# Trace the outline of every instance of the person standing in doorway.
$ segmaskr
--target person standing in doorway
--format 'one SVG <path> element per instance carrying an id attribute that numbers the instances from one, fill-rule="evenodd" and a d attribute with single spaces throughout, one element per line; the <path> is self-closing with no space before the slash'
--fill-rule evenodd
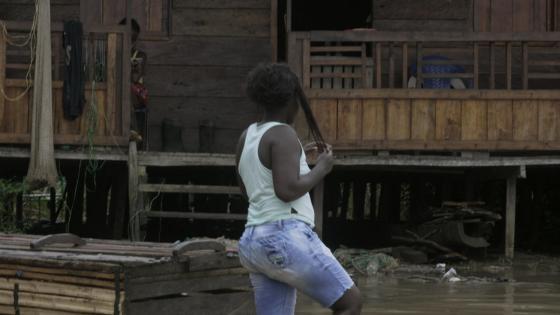
<path id="1" fill-rule="evenodd" d="M 308 192 L 329 173 L 333 166 L 332 150 L 324 142 L 297 78 L 286 64 L 260 64 L 248 75 L 247 94 L 264 112 L 262 120 L 249 126 L 241 136 L 237 148 L 238 179 L 242 190 L 249 202 L 248 217 L 245 230 L 239 242 L 240 263 L 249 271 L 254 292 L 257 315 L 285 315 L 295 313 L 296 292 L 300 291 L 332 310 L 334 314 L 360 314 L 361 308 L 360 292 L 344 269 L 314 231 L 314 210 Z M 306 154 L 292 126 L 300 105 L 304 112 L 312 134 L 315 138 L 314 148 L 320 151 L 314 168 L 310 169 L 306 161 Z"/>

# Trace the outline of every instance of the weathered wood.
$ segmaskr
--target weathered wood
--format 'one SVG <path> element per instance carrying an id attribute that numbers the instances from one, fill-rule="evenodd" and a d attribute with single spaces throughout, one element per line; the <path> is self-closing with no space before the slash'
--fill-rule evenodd
<path id="1" fill-rule="evenodd" d="M 419 2 L 414 0 L 377 0 L 373 2 L 373 20 L 405 20 L 409 19 L 422 20 L 463 20 L 468 18 L 467 14 L 471 2 L 466 0 L 447 1 L 435 0 Z"/>
<path id="2" fill-rule="evenodd" d="M 3 93 L 0 93 L 0 122 L 3 122 L 6 101 L 3 94 L 8 91 L 5 87 L 6 65 L 6 41 L 4 33 L 0 31 L 0 91 Z M 0 132 L 2 129 L 0 126 Z"/>
<path id="3" fill-rule="evenodd" d="M 529 56 L 528 45 L 525 41 L 522 45 L 522 83 L 523 89 L 528 89 L 529 87 Z"/>
<path id="4" fill-rule="evenodd" d="M 385 104 L 385 100 L 375 99 L 367 99 L 363 101 L 362 108 L 362 115 L 363 119 L 362 130 L 362 140 L 384 140 L 386 137 L 386 133 L 385 120 L 386 116 L 385 112 L 386 108 Z"/>
<path id="5" fill-rule="evenodd" d="M 331 143 L 337 139 L 337 135 L 338 107 L 337 100 L 336 99 L 332 100 L 310 100 L 310 106 L 315 116 L 320 129 L 324 137 L 327 142 Z"/>
<path id="6" fill-rule="evenodd" d="M 463 101 L 461 111 L 461 140 L 487 140 L 488 130 L 487 124 L 488 122 L 487 113 L 487 101 Z"/>
<path id="7" fill-rule="evenodd" d="M 387 140 L 405 140 L 410 139 L 411 135 L 411 104 L 410 100 L 389 99 L 387 103 L 387 123 Z"/>
<path id="8" fill-rule="evenodd" d="M 490 79 L 489 85 L 490 89 L 495 89 L 496 73 L 496 46 L 495 42 L 491 42 L 493 43 L 490 43 L 490 76 L 489 81 Z"/>
<path id="9" fill-rule="evenodd" d="M 560 122 L 560 108 L 558 102 L 552 101 L 539 101 L 538 106 L 538 141 L 554 141 L 560 139 L 559 134 L 560 136 L 559 120 Z"/>
<path id="10" fill-rule="evenodd" d="M 435 138 L 436 115 L 435 106 L 435 101 L 431 100 L 420 99 L 412 101 L 411 106 L 411 140 L 434 140 Z"/>
<path id="11" fill-rule="evenodd" d="M 505 255 L 507 259 L 514 259 L 515 241 L 515 227 L 516 205 L 516 200 L 517 180 L 516 176 L 512 176 L 507 179 L 506 184 L 506 215 L 505 250 Z"/>
<path id="12" fill-rule="evenodd" d="M 178 1 L 172 5 L 175 8 L 193 8 L 220 9 L 267 9 L 271 7 L 270 1 L 254 0 L 188 0 L 184 1 Z"/>
<path id="13" fill-rule="evenodd" d="M 381 89 L 382 85 L 382 61 L 381 63 L 382 57 L 382 44 L 378 41 L 375 45 L 375 61 L 374 63 L 376 75 L 376 85 L 377 89 Z"/>
<path id="14" fill-rule="evenodd" d="M 107 61 L 106 70 L 107 68 L 106 76 L 107 83 L 106 102 L 106 111 L 107 119 L 103 119 L 102 122 L 106 130 L 108 130 L 110 134 L 116 133 L 120 135 L 122 131 L 117 129 L 117 119 L 118 115 L 117 110 L 117 74 L 118 70 L 117 65 L 117 34 L 113 33 L 108 34 L 107 45 Z"/>
<path id="15" fill-rule="evenodd" d="M 385 89 L 381 90 L 373 89 L 332 90 L 315 90 L 309 89 L 304 91 L 310 99 L 345 99 L 349 98 L 354 99 L 358 98 L 379 99 L 388 99 L 392 98 L 399 99 L 433 99 L 454 100 L 477 99 L 504 100 L 527 100 L 532 99 L 553 100 L 560 99 L 560 91 L 554 90 L 515 90 L 511 91 L 505 90 L 437 90 L 415 89 Z"/>
<path id="16" fill-rule="evenodd" d="M 513 140 L 513 102 L 505 100 L 492 100 L 488 102 L 488 140 Z"/>
<path id="17" fill-rule="evenodd" d="M 461 101 L 446 101 L 436 100 L 436 117 L 435 136 L 437 140 L 459 140 L 461 137 Z"/>
<path id="18" fill-rule="evenodd" d="M 513 101 L 513 140 L 538 140 L 538 101 L 527 100 L 525 101 Z"/>
<path id="19" fill-rule="evenodd" d="M 139 193 L 138 188 L 139 183 L 138 174 L 138 155 L 137 151 L 136 142 L 132 141 L 129 144 L 128 174 L 129 182 L 128 180 L 129 198 L 129 220 L 131 227 L 131 231 L 129 236 L 131 240 L 140 240 L 140 236 L 139 213 L 140 209 L 137 208 L 138 198 Z"/>
<path id="20" fill-rule="evenodd" d="M 139 185 L 139 192 L 177 193 L 184 193 L 207 194 L 241 194 L 239 187 L 235 186 L 218 186 L 196 185 L 182 185 L 160 184 L 143 184 Z"/>
<path id="21" fill-rule="evenodd" d="M 83 312 L 101 314 L 113 314 L 113 303 L 104 301 L 94 300 L 90 298 L 80 298 L 61 296 L 55 296 L 47 294 L 24 292 L 19 292 L 18 297 L 19 305 L 30 307 L 42 308 L 52 310 Z M 7 292 L 12 295 L 0 294 L 0 304 L 9 304 L 13 301 L 12 297 L 13 295 L 12 290 L 0 290 L 0 292 Z"/>
<path id="22" fill-rule="evenodd" d="M 340 100 L 338 103 L 338 109 L 337 127 L 336 129 L 337 133 L 336 140 L 356 140 L 361 138 L 362 124 L 362 100 Z"/>
<path id="23" fill-rule="evenodd" d="M 270 37 L 270 10 L 266 9 L 222 9 L 218 10 L 212 9 L 194 9 L 174 8 L 172 11 L 172 25 L 173 33 L 177 35 L 218 36 L 225 36 Z"/>
<path id="24" fill-rule="evenodd" d="M 38 250 L 46 246 L 53 244 L 62 243 L 69 243 L 75 246 L 82 246 L 86 244 L 84 240 L 77 236 L 73 234 L 67 233 L 60 234 L 54 234 L 48 235 L 32 241 L 30 244 L 30 249 Z"/>
<path id="25" fill-rule="evenodd" d="M 506 45 L 506 86 L 508 90 L 511 90 L 512 86 L 512 44 L 513 43 L 509 42 Z"/>
<path id="26" fill-rule="evenodd" d="M 193 36 L 172 36 L 169 41 L 161 42 L 156 45 L 146 45 L 144 50 L 149 57 L 149 62 L 150 66 L 154 65 L 169 66 L 173 65 L 182 66 L 199 66 L 203 65 L 222 66 L 239 66 L 252 67 L 259 62 L 271 61 L 272 57 L 270 47 L 270 40 L 263 38 L 242 38 L 218 36 L 205 37 Z M 188 54 L 188 58 L 185 58 L 185 54 Z"/>
<path id="27" fill-rule="evenodd" d="M 310 41 L 304 38 L 303 42 L 302 67 L 302 81 L 303 88 L 309 88 L 310 86 L 311 69 L 310 66 Z"/>
<path id="28" fill-rule="evenodd" d="M 247 214 L 219 213 L 209 213 L 191 212 L 169 211 L 150 211 L 145 213 L 146 216 L 150 218 L 171 218 L 194 219 L 222 220 L 240 220 L 242 221 L 247 219 Z"/>
<path id="29" fill-rule="evenodd" d="M 182 97 L 190 96 L 209 97 L 245 97 L 244 87 L 247 75 L 252 68 L 246 67 L 223 67 L 201 66 L 154 66 L 150 66 L 150 76 L 146 76 L 146 84 L 149 84 L 153 91 L 151 96 Z M 221 78 L 218 81 L 214 78 Z"/>
<path id="30" fill-rule="evenodd" d="M 278 58 L 278 32 L 279 34 L 278 25 L 279 25 L 278 20 L 278 0 L 272 0 L 268 1 L 264 1 L 271 6 L 270 13 L 270 51 L 271 61 L 276 62 Z"/>
<path id="31" fill-rule="evenodd" d="M 474 84 L 473 82 L 473 88 L 478 90 L 479 86 L 479 44 L 474 42 L 473 47 L 473 80 Z"/>
<path id="32" fill-rule="evenodd" d="M 407 88 L 408 86 L 408 43 L 403 43 L 402 46 L 402 88 Z"/>
<path id="33" fill-rule="evenodd" d="M 138 160 L 138 164 L 142 166 L 201 166 L 205 165 L 208 166 L 235 166 L 235 156 L 232 154 L 216 154 L 194 153 L 180 153 L 158 152 L 139 152 Z"/>

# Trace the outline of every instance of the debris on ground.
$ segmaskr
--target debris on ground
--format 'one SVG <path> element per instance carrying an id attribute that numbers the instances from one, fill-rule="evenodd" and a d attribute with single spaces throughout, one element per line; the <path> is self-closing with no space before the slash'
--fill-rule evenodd
<path id="1" fill-rule="evenodd" d="M 377 274 L 381 272 L 388 272 L 400 266 L 398 260 L 388 254 L 392 249 L 386 249 L 368 250 L 362 249 L 340 248 L 334 252 L 334 255 L 344 268 L 351 270 L 355 270 L 362 275 L 367 275 L 369 276 Z"/>

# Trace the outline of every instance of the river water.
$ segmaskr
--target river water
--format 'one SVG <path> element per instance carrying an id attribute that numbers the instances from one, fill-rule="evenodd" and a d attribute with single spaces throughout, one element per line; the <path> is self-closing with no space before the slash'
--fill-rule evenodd
<path id="1" fill-rule="evenodd" d="M 560 314 L 560 274 L 558 270 L 559 263 L 557 259 L 548 259 L 544 260 L 527 257 L 512 267 L 477 266 L 479 267 L 457 268 L 459 274 L 464 273 L 463 281 L 452 283 L 431 279 L 422 275 L 411 272 L 407 275 L 385 275 L 370 277 L 359 277 L 355 280 L 364 298 L 364 304 L 362 314 L 454 314 Z M 299 295 L 296 314 L 300 315 L 309 314 L 332 314 L 329 310 L 322 307 L 305 296 Z"/>

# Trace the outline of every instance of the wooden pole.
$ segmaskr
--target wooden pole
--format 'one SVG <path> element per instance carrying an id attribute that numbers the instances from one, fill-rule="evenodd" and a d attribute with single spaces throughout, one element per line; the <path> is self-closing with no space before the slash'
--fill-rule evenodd
<path id="1" fill-rule="evenodd" d="M 505 257 L 510 260 L 514 258 L 515 238 L 515 226 L 516 204 L 517 175 L 512 175 L 507 179 L 506 200 L 506 219 L 505 252 Z"/>
<path id="2" fill-rule="evenodd" d="M 4 81 L 5 83 L 6 57 L 6 43 L 5 38 L 3 32 L 0 32 L 0 88 L 3 93 L 0 93 L 0 120 L 2 120 L 3 115 L 4 111 L 5 99 L 3 95 L 6 91 L 5 90 L 5 86 Z"/>
<path id="3" fill-rule="evenodd" d="M 324 180 L 315 186 L 312 192 L 315 214 L 315 226 L 316 232 L 321 239 L 323 235 L 323 210 L 324 188 Z"/>
<path id="4" fill-rule="evenodd" d="M 138 198 L 138 162 L 137 149 L 136 142 L 132 141 L 129 144 L 128 174 L 129 206 L 129 238 L 133 241 L 137 241 L 140 239 L 140 235 L 137 204 Z"/>

